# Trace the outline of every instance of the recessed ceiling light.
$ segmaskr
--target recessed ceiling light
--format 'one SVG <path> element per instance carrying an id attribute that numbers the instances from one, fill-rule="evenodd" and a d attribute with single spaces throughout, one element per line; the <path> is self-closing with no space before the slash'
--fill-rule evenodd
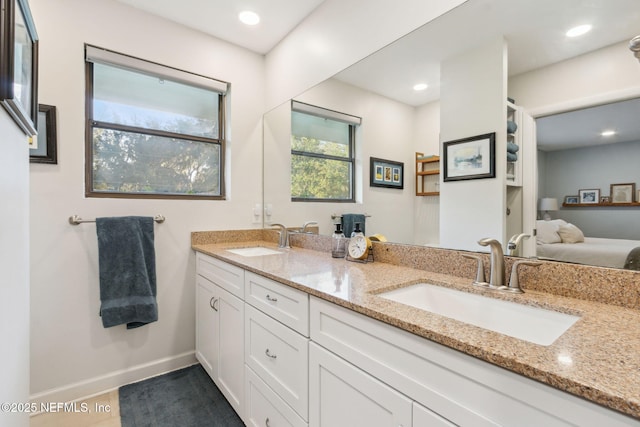
<path id="1" fill-rule="evenodd" d="M 588 32 L 592 29 L 592 26 L 588 24 L 584 24 L 586 25 L 580 25 L 572 28 L 566 32 L 566 36 L 571 37 L 576 37 L 584 34 Z"/>
<path id="2" fill-rule="evenodd" d="M 258 14 L 252 11 L 244 11 L 239 14 L 239 20 L 243 23 L 247 25 L 255 25 L 259 23 L 260 22 L 260 18 Z"/>
<path id="3" fill-rule="evenodd" d="M 428 87 L 429 86 L 425 83 L 419 83 L 415 85 L 414 84 L 413 89 L 416 91 L 422 91 L 427 89 Z"/>
<path id="4" fill-rule="evenodd" d="M 615 135 L 617 133 L 613 130 L 608 130 L 601 132 L 601 136 L 602 136 L 606 137 Z"/>

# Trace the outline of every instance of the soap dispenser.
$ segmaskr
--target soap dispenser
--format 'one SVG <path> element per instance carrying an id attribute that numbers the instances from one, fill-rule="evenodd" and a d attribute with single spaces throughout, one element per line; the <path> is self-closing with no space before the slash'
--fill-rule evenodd
<path id="1" fill-rule="evenodd" d="M 361 223 L 356 221 L 354 229 L 352 232 L 350 237 L 353 237 L 359 235 L 364 235 L 360 228 Z"/>
<path id="2" fill-rule="evenodd" d="M 344 258 L 346 255 L 346 250 L 347 240 L 344 235 L 342 229 L 342 225 L 339 223 L 336 224 L 336 229 L 332 237 L 332 257 L 337 258 Z"/>

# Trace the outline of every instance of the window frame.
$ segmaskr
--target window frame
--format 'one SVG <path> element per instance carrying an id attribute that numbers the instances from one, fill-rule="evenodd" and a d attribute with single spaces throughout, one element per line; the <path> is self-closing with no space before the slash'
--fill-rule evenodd
<path id="1" fill-rule="evenodd" d="M 294 155 L 329 160 L 341 161 L 349 164 L 350 174 L 350 198 L 335 199 L 331 198 L 317 198 L 291 197 L 292 202 L 352 203 L 356 203 L 356 146 L 355 148 L 356 140 L 357 127 L 360 123 L 360 119 L 354 116 L 296 101 L 292 101 L 291 106 L 291 111 L 323 118 L 325 119 L 347 123 L 349 127 L 349 153 L 348 157 L 342 157 L 291 149 L 290 151 L 292 158 Z M 349 118 L 348 120 L 341 120 L 340 117 Z"/>
<path id="2" fill-rule="evenodd" d="M 85 53 L 85 186 L 85 196 L 99 198 L 153 199 L 226 200 L 225 169 L 226 145 L 226 119 L 225 109 L 226 101 L 226 92 L 218 94 L 218 139 L 137 127 L 93 120 L 94 82 L 94 62 L 87 60 Z M 215 195 L 172 194 L 152 193 L 132 193 L 109 191 L 93 191 L 94 170 L 93 165 L 94 158 L 93 141 L 93 132 L 94 128 L 106 129 L 169 138 L 174 138 L 191 141 L 215 144 L 219 146 L 220 153 L 219 160 L 219 181 L 220 195 Z M 184 73 L 200 77 L 191 73 L 164 65 L 114 52 L 117 55 L 130 58 L 168 69 L 173 72 Z M 89 45 L 85 45 L 85 52 L 87 47 L 112 52 L 107 50 Z M 111 66 L 116 66 L 105 61 L 104 63 Z"/>

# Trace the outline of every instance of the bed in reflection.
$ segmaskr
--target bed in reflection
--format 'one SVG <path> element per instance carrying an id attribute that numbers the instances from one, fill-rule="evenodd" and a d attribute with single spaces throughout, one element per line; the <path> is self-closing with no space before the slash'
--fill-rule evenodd
<path id="1" fill-rule="evenodd" d="M 586 237 L 578 227 L 561 219 L 546 221 L 537 221 L 537 257 L 543 259 L 550 259 L 567 262 L 606 267 L 631 269 L 640 271 L 640 240 L 633 240 Z"/>

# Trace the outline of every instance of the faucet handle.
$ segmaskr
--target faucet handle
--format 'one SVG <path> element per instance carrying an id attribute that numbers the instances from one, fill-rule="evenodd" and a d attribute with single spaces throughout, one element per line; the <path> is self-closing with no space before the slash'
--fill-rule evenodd
<path id="1" fill-rule="evenodd" d="M 476 278 L 472 285 L 483 286 L 488 286 L 485 276 L 484 265 L 482 257 L 478 255 L 472 255 L 463 253 L 462 256 L 469 259 L 473 259 L 477 260 L 477 269 Z"/>
<path id="2" fill-rule="evenodd" d="M 509 286 L 504 290 L 515 293 L 524 293 L 524 291 L 519 287 L 518 267 L 521 265 L 525 265 L 532 266 L 536 267 L 541 265 L 541 262 L 524 260 L 518 260 L 513 264 L 509 281 Z"/>

